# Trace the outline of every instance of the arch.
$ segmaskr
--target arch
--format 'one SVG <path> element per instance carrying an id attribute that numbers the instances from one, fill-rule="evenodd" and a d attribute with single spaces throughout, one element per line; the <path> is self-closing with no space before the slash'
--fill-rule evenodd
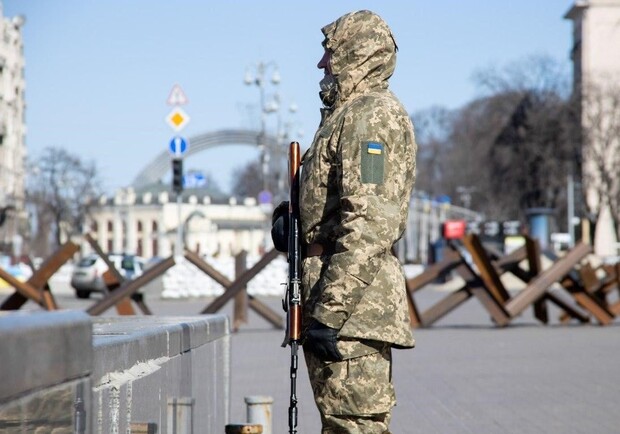
<path id="1" fill-rule="evenodd" d="M 221 130 L 205 133 L 189 138 L 189 148 L 184 155 L 185 158 L 218 146 L 235 145 L 247 145 L 256 146 L 260 143 L 261 132 L 254 130 L 239 130 L 231 129 L 229 130 Z M 170 153 L 167 151 L 163 151 L 159 155 L 140 171 L 132 183 L 132 187 L 137 189 L 148 185 L 161 179 L 170 169 Z M 266 134 L 263 141 L 270 151 L 273 160 L 277 160 L 278 157 L 283 157 L 286 151 L 276 137 L 268 134 Z"/>

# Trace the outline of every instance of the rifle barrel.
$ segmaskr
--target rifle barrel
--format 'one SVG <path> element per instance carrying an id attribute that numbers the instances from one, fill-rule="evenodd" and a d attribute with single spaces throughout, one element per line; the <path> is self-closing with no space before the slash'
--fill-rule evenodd
<path id="1" fill-rule="evenodd" d="M 297 405 L 296 384 L 298 361 L 298 345 L 296 341 L 292 341 L 291 344 L 291 372 L 290 370 L 291 386 L 290 402 L 289 411 L 289 434 L 295 434 L 297 431 L 297 418 L 298 412 Z"/>

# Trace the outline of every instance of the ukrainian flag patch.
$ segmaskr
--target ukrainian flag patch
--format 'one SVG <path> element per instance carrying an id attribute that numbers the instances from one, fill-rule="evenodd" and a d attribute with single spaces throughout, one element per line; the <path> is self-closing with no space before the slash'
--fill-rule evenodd
<path id="1" fill-rule="evenodd" d="M 383 145 L 379 143 L 375 142 L 370 142 L 368 143 L 367 152 L 368 154 L 379 155 L 383 154 Z"/>
<path id="2" fill-rule="evenodd" d="M 361 162 L 361 183 L 382 184 L 384 180 L 384 168 L 386 151 L 383 144 L 371 141 L 362 143 Z"/>

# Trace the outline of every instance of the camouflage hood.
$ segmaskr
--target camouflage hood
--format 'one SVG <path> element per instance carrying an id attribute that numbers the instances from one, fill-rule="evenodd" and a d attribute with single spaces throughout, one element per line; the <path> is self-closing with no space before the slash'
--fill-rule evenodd
<path id="1" fill-rule="evenodd" d="M 371 89 L 388 87 L 388 80 L 394 72 L 396 61 L 396 44 L 388 25 L 376 14 L 366 10 L 348 13 L 322 29 L 325 38 L 324 45 L 331 53 L 331 68 L 338 86 L 338 99 L 336 104 L 348 100 L 351 95 L 365 92 Z"/>

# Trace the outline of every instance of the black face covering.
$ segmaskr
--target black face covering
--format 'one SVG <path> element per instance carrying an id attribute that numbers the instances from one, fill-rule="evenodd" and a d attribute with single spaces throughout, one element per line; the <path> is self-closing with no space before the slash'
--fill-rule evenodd
<path id="1" fill-rule="evenodd" d="M 320 86 L 320 90 L 319 95 L 321 100 L 325 107 L 329 108 L 333 106 L 336 100 L 338 92 L 337 83 L 334 76 L 331 74 L 326 74 L 319 84 Z"/>

